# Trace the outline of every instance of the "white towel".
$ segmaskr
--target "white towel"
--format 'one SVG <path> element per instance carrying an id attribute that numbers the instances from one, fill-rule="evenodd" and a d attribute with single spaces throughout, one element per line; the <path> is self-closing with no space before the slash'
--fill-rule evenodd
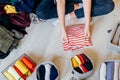
<path id="1" fill-rule="evenodd" d="M 106 64 L 104 63 L 102 63 L 100 70 L 100 80 L 106 80 Z"/>
<path id="2" fill-rule="evenodd" d="M 19 75 L 13 67 L 9 67 L 8 72 L 17 80 L 25 80 L 19 76 Z"/>
<path id="3" fill-rule="evenodd" d="M 112 80 L 120 80 L 118 79 L 119 77 L 119 62 L 115 62 L 114 75 L 114 79 Z"/>
<path id="4" fill-rule="evenodd" d="M 48 64 L 46 64 L 45 67 L 45 80 L 50 80 L 50 72 L 51 66 Z"/>

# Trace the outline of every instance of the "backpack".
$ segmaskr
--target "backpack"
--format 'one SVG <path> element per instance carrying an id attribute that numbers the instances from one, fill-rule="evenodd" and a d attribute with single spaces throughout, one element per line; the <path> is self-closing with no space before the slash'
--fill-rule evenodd
<path id="1" fill-rule="evenodd" d="M 18 45 L 18 40 L 14 38 L 14 34 L 6 29 L 4 26 L 0 25 L 0 59 L 3 59 L 9 55 L 10 51 Z"/>

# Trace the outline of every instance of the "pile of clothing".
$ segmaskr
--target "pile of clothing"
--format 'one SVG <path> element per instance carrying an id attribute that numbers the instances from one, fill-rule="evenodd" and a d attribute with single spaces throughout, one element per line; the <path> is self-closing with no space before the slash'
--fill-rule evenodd
<path id="1" fill-rule="evenodd" d="M 2 73 L 6 76 L 8 80 L 26 80 L 28 76 L 32 75 L 31 74 L 31 72 L 32 74 L 35 69 L 36 65 L 33 61 L 32 62 L 30 58 L 26 56 L 22 56 L 21 58 L 17 60 L 14 64 L 4 70 Z"/>
<path id="2" fill-rule="evenodd" d="M 36 17 L 34 17 L 35 23 L 37 20 L 37 22 L 39 21 L 37 16 L 35 15 L 34 12 L 35 14 L 35 12 L 37 5 L 42 1 L 40 0 L 30 0 L 32 1 L 26 0 L 0 0 L 0 25 L 2 25 L 7 29 L 11 31 L 15 34 L 15 37 L 19 39 L 23 38 L 24 35 L 28 33 L 25 31 L 26 26 L 27 27 L 29 27 L 31 22 L 33 22 L 33 17 L 32 18 L 30 14 L 32 14 L 32 17 L 34 13 L 34 16 Z"/>

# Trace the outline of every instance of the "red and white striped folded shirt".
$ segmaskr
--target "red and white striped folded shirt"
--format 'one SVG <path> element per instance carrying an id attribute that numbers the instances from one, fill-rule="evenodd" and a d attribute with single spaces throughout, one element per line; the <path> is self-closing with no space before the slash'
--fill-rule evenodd
<path id="1" fill-rule="evenodd" d="M 78 25 L 74 25 L 66 27 L 66 31 L 68 40 L 68 42 L 65 42 L 63 39 L 63 46 L 65 51 L 72 51 L 79 50 L 85 46 L 91 46 L 92 44 L 89 37 L 85 36 L 85 25 L 83 24 L 76 24 Z"/>

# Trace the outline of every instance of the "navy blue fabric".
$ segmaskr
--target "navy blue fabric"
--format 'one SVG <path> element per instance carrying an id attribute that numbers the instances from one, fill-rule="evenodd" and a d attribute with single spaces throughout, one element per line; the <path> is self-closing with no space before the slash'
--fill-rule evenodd
<path id="1" fill-rule="evenodd" d="M 44 19 L 49 19 L 58 17 L 57 13 L 56 4 L 54 0 L 43 0 L 38 6 L 36 10 L 36 13 L 39 18 Z M 111 12 L 114 8 L 114 2 L 111 0 L 92 0 L 92 8 L 91 15 L 92 17 L 97 16 L 103 15 L 108 13 Z M 66 0 L 66 14 L 67 14 L 73 11 L 74 9 L 74 5 L 70 3 L 82 3 L 82 0 Z M 84 11 L 82 7 L 81 9 L 79 9 L 75 11 L 75 15 L 78 17 L 76 18 L 80 18 L 84 17 Z"/>
<path id="2" fill-rule="evenodd" d="M 39 66 L 36 73 L 37 79 L 38 80 L 45 80 L 45 67 L 46 66 L 43 65 Z"/>
<path id="3" fill-rule="evenodd" d="M 10 0 L 0 0 L 0 4 L 6 4 L 10 2 Z"/>
<path id="4" fill-rule="evenodd" d="M 17 8 L 16 9 L 18 12 L 23 11 L 30 12 L 28 13 L 32 12 L 34 4 L 34 0 L 17 0 L 16 3 L 15 1 L 13 5 Z"/>
<path id="5" fill-rule="evenodd" d="M 58 72 L 54 65 L 51 65 L 50 74 L 50 80 L 55 80 L 58 76 Z"/>
<path id="6" fill-rule="evenodd" d="M 45 80 L 45 76 L 46 72 L 47 72 L 45 68 L 45 64 L 44 64 L 40 66 L 39 66 L 36 72 L 37 80 Z M 56 79 L 58 76 L 58 72 L 55 66 L 51 64 L 48 64 L 51 66 L 50 71 L 50 80 L 56 80 Z"/>

